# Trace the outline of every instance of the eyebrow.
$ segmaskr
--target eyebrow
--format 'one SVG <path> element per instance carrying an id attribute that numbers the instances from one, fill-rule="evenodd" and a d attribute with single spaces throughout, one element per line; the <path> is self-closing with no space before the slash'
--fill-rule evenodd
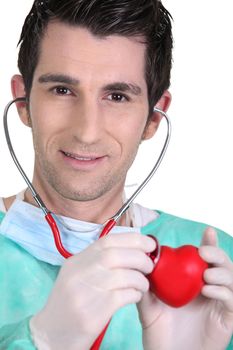
<path id="1" fill-rule="evenodd" d="M 115 91 L 126 92 L 131 93 L 137 96 L 141 95 L 142 91 L 141 87 L 136 84 L 123 82 L 115 82 L 107 84 L 103 87 L 103 91 L 108 91 L 110 92 Z M 80 80 L 76 78 L 67 75 L 61 74 L 52 74 L 48 73 L 50 74 L 45 74 L 39 77 L 38 80 L 39 83 L 59 83 L 71 85 L 78 85 L 80 84 Z"/>
<path id="2" fill-rule="evenodd" d="M 141 95 L 142 94 L 142 90 L 138 85 L 130 83 L 120 82 L 114 82 L 116 83 L 111 83 L 106 85 L 104 88 L 105 91 L 113 91 L 128 92 L 133 94 L 137 96 Z"/>
<path id="3" fill-rule="evenodd" d="M 72 85 L 77 85 L 81 82 L 78 79 L 71 77 L 67 75 L 61 74 L 44 74 L 38 78 L 38 82 L 41 83 L 49 83 L 53 82 L 58 83 L 62 83 Z"/>

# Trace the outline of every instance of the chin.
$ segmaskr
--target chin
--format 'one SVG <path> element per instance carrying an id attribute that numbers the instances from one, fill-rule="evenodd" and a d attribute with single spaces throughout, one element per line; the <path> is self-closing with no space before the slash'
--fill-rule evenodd
<path id="1" fill-rule="evenodd" d="M 119 192 L 119 184 L 124 184 L 124 176 L 120 176 L 115 174 L 108 174 L 103 177 L 99 178 L 93 176 L 94 180 L 91 181 L 82 177 L 74 179 L 74 176 L 68 178 L 64 181 L 65 177 L 55 175 L 54 172 L 49 174 L 47 172 L 47 181 L 54 190 L 56 192 L 62 197 L 70 200 L 83 202 L 88 201 L 93 201 L 104 196 L 105 195 L 110 192 Z M 53 175 L 49 177 L 48 175 Z"/>
<path id="2" fill-rule="evenodd" d="M 100 187 L 95 191 L 92 187 L 92 190 L 90 190 L 91 186 L 87 189 L 79 189 L 77 190 L 72 188 L 68 188 L 64 186 L 60 187 L 54 187 L 53 185 L 54 190 L 62 197 L 69 200 L 81 202 L 92 201 L 97 199 L 103 196 L 107 191 L 106 189 L 101 189 Z"/>

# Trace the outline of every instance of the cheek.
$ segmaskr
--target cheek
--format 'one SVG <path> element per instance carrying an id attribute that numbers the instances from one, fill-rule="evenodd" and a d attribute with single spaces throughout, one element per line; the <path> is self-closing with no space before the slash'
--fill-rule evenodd
<path id="1" fill-rule="evenodd" d="M 116 127 L 116 124 L 114 128 L 118 129 L 118 133 L 121 137 L 123 139 L 127 139 L 129 143 L 132 143 L 134 139 L 135 140 L 137 144 L 137 140 L 141 140 L 146 124 L 146 118 L 144 118 L 140 115 L 135 114 L 127 117 L 119 118 L 119 120 Z"/>
<path id="2" fill-rule="evenodd" d="M 33 132 L 34 137 L 37 141 L 37 143 L 46 144 L 56 135 L 60 133 L 64 129 L 65 125 L 64 124 L 65 118 L 61 118 L 64 116 L 64 111 L 60 108 L 56 109 L 53 105 L 43 102 L 38 98 L 31 101 L 30 108 L 30 113 Z"/>
<path id="3" fill-rule="evenodd" d="M 31 112 L 31 116 L 32 122 L 31 121 L 32 131 L 33 141 L 35 152 L 39 157 L 43 157 L 44 158 L 47 153 L 51 153 L 51 147 L 50 146 L 53 141 L 54 129 L 51 124 L 50 120 L 48 118 L 48 122 L 47 122 L 45 114 L 43 113 L 43 109 L 41 110 L 37 110 L 36 113 Z M 49 148 L 50 150 L 49 152 L 48 152 Z"/>
<path id="4" fill-rule="evenodd" d="M 141 118 L 137 118 L 136 114 L 134 119 L 127 119 L 119 121 L 117 126 L 112 127 L 112 133 L 114 130 L 114 137 L 117 141 L 121 148 L 121 151 L 123 155 L 124 153 L 124 157 L 130 158 L 134 158 L 136 154 L 141 141 L 145 126 L 146 122 Z"/>

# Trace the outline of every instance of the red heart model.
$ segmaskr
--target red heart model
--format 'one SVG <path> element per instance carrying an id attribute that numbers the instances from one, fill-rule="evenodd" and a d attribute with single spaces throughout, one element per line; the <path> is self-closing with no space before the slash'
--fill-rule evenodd
<path id="1" fill-rule="evenodd" d="M 173 248 L 166 246 L 161 246 L 160 255 L 159 259 L 153 271 L 148 277 L 150 283 L 150 287 L 157 297 L 167 304 L 174 307 L 180 307 L 186 304 L 198 296 L 204 283 L 203 274 L 208 265 L 199 255 L 197 247 L 190 245 L 185 245 L 177 248 Z"/>

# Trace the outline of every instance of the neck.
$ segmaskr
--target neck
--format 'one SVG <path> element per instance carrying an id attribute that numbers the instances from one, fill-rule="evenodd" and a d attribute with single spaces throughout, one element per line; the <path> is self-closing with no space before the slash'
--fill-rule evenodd
<path id="1" fill-rule="evenodd" d="M 119 184 L 118 186 L 96 199 L 88 201 L 77 201 L 68 199 L 61 196 L 61 195 L 48 185 L 44 186 L 35 179 L 33 179 L 33 185 L 38 192 L 43 201 L 48 209 L 55 214 L 64 216 L 84 221 L 102 224 L 111 217 L 120 209 L 123 204 L 123 198 L 124 184 Z M 27 189 L 25 195 L 25 201 L 35 206 L 35 202 L 29 189 Z M 125 214 L 119 220 L 117 224 L 120 225 L 126 225 Z"/>

